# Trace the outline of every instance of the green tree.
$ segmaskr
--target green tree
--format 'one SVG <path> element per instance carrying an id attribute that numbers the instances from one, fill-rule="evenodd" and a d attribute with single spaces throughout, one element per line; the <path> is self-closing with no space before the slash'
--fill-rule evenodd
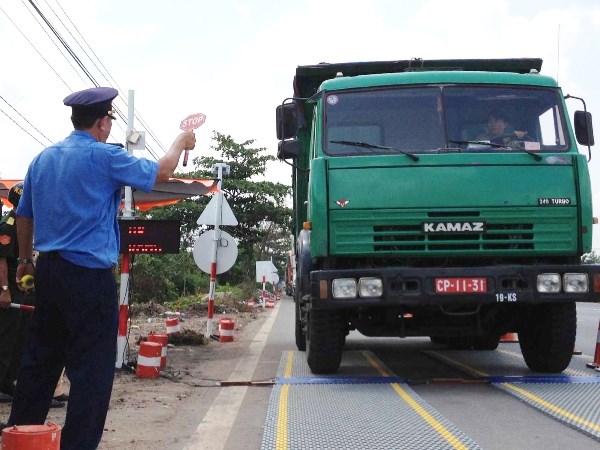
<path id="1" fill-rule="evenodd" d="M 255 261 L 272 259 L 282 275 L 285 264 L 285 253 L 289 246 L 289 238 L 291 227 L 291 209 L 284 205 L 291 192 L 289 186 L 264 180 L 267 162 L 276 158 L 265 154 L 266 149 L 253 147 L 254 139 L 237 144 L 231 136 L 213 131 L 210 155 L 193 158 L 194 172 L 175 175 L 182 178 L 215 178 L 212 169 L 214 164 L 222 162 L 230 166 L 230 173 L 222 179 L 222 190 L 238 221 L 238 225 L 220 227 L 235 238 L 238 244 L 238 257 L 234 266 L 227 272 L 219 275 L 219 284 L 244 284 L 247 290 L 255 290 Z M 193 293 L 207 285 L 206 275 L 198 276 L 199 270 L 193 261 L 191 250 L 200 231 L 196 221 L 212 197 L 203 196 L 184 200 L 172 206 L 151 209 L 144 215 L 149 218 L 160 219 L 177 219 L 181 221 L 182 238 L 180 255 L 159 255 L 136 259 L 137 280 L 144 278 L 152 287 L 143 295 L 139 295 L 138 301 L 147 301 L 140 297 L 148 297 L 160 292 L 167 294 L 170 300 L 174 292 L 178 294 Z"/>

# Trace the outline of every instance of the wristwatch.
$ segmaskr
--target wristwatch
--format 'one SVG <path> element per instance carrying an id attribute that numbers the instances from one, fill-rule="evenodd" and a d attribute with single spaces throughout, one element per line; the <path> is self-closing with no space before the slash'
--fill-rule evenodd
<path id="1" fill-rule="evenodd" d="M 9 286 L 7 285 L 3 285 L 2 287 L 2 291 L 7 291 L 9 290 Z"/>
<path id="2" fill-rule="evenodd" d="M 32 258 L 17 258 L 17 264 L 28 264 L 33 263 L 33 262 Z"/>

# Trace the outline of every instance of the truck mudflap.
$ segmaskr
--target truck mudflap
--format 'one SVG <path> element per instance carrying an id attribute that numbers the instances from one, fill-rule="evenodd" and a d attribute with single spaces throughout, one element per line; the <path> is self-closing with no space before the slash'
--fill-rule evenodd
<path id="1" fill-rule="evenodd" d="M 315 270 L 310 272 L 311 290 L 311 307 L 316 308 L 350 308 L 359 306 L 415 305 L 467 304 L 529 303 L 534 304 L 571 301 L 582 302 L 600 302 L 600 265 L 512 265 L 502 266 L 439 268 L 409 268 L 403 267 L 371 269 Z M 348 278 L 355 279 L 358 285 L 360 278 L 381 278 L 383 286 L 382 295 L 378 297 L 370 297 L 334 298 L 332 291 L 332 280 Z M 554 281 L 558 281 L 558 292 L 540 292 L 541 288 L 538 284 L 538 275 L 555 274 Z M 569 292 L 574 287 L 565 288 L 565 281 L 575 279 L 581 281 L 587 279 L 587 289 L 577 288 L 582 292 Z M 576 273 L 584 276 L 574 277 Z"/>

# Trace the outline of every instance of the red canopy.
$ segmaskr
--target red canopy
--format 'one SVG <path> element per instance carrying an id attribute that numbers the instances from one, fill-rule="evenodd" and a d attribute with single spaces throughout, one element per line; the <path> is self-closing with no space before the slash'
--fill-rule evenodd
<path id="1" fill-rule="evenodd" d="M 133 195 L 133 205 L 143 212 L 157 206 L 163 206 L 175 204 L 181 200 L 186 198 L 214 193 L 218 190 L 218 179 L 194 179 L 172 178 L 165 182 L 156 184 L 151 192 L 147 193 L 138 190 L 134 190 Z M 7 207 L 12 208 L 12 205 L 8 202 L 7 198 L 10 188 L 16 183 L 23 180 L 0 180 L 0 199 Z"/>

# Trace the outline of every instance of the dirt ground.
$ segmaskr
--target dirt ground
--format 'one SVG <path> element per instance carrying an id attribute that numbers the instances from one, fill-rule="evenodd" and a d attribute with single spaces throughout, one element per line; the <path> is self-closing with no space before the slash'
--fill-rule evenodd
<path id="1" fill-rule="evenodd" d="M 236 308 L 219 308 L 215 311 L 213 333 L 218 334 L 219 319 L 225 317 L 235 319 L 234 342 L 226 342 L 205 338 L 207 316 L 205 309 L 180 311 L 181 336 L 170 340 L 166 367 L 162 370 L 159 378 L 140 378 L 135 375 L 135 369 L 129 366 L 136 363 L 140 340 L 145 339 L 151 332 L 166 334 L 166 317 L 173 317 L 161 305 L 146 305 L 140 307 L 132 306 L 128 340 L 129 348 L 129 364 L 116 371 L 110 406 L 103 436 L 99 448 L 105 450 L 182 449 L 193 433 L 218 392 L 221 380 L 226 380 L 235 367 L 240 356 L 272 309 L 255 308 L 250 312 Z M 66 408 L 51 408 L 46 421 L 63 426 Z M 10 403 L 0 403 L 0 421 L 6 421 L 10 412 Z M 67 394 L 69 386 L 67 380 L 65 386 Z"/>

